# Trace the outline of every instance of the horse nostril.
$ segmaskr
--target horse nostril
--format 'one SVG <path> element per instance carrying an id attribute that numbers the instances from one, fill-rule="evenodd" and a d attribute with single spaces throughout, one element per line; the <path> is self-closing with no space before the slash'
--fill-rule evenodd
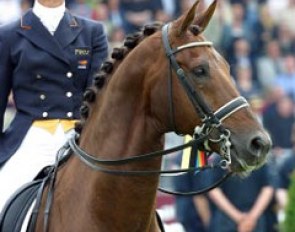
<path id="1" fill-rule="evenodd" d="M 253 138 L 250 143 L 250 149 L 249 149 L 253 155 L 259 158 L 259 157 L 264 156 L 269 152 L 270 148 L 270 142 L 266 139 L 261 138 L 263 137 L 258 136 L 254 138 Z"/>

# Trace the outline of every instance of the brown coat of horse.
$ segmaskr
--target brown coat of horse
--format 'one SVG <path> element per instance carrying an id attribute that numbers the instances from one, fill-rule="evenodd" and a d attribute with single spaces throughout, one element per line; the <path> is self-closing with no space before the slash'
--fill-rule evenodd
<path id="1" fill-rule="evenodd" d="M 129 45 L 114 51 L 113 56 L 116 61 L 106 63 L 96 78 L 96 87 L 88 92 L 82 112 L 86 119 L 84 123 L 79 142 L 80 147 L 88 153 L 103 159 L 117 159 L 155 151 L 163 148 L 163 134 L 171 130 L 169 117 L 167 77 L 169 76 L 169 62 L 164 51 L 161 32 L 157 30 L 152 34 L 153 27 L 147 27 L 141 35 L 134 36 Z M 49 232 L 160 232 L 155 216 L 155 207 L 156 193 L 159 180 L 159 176 L 128 176 L 112 175 L 96 171 L 84 164 L 76 157 L 72 157 L 58 172 L 54 192 L 54 198 L 49 219 Z M 239 95 L 230 77 L 228 63 L 211 47 L 198 47 L 184 50 L 176 55 L 179 65 L 188 73 L 195 86 L 211 108 L 215 110 Z M 233 159 L 232 170 L 241 171 L 241 159 L 250 166 L 256 166 L 263 162 L 268 149 L 260 146 L 269 147 L 270 142 L 268 137 L 257 121 L 249 108 L 243 108 L 225 120 L 223 125 L 231 131 L 233 147 L 232 155 Z M 172 48 L 192 42 L 205 40 L 200 34 L 206 27 L 215 9 L 217 1 L 213 1 L 208 9 L 195 17 L 196 2 L 187 13 L 172 23 L 169 30 L 169 39 Z M 186 94 L 173 72 L 173 102 L 175 109 L 174 120 L 179 133 L 186 134 L 192 134 L 195 127 L 201 122 Z M 118 170 L 147 170 L 156 169 L 160 170 L 161 158 L 155 158 L 142 162 L 136 162 L 110 168 Z M 38 218 L 36 231 L 43 231 L 43 216 L 41 212 Z M 201 77 L 193 74 L 201 72 Z M 256 142 L 258 137 L 262 144 Z"/>

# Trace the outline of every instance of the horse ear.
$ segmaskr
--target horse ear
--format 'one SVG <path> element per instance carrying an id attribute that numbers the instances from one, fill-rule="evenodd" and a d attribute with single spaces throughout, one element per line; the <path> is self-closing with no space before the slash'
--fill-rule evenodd
<path id="1" fill-rule="evenodd" d="M 197 16 L 193 23 L 194 25 L 198 26 L 199 30 L 199 33 L 203 32 L 206 28 L 210 21 L 215 11 L 217 3 L 217 0 L 214 0 L 206 11 L 202 12 L 201 14 Z"/>
<path id="2" fill-rule="evenodd" d="M 188 12 L 187 11 L 186 15 L 181 17 L 177 22 L 177 24 L 181 24 L 182 25 L 176 27 L 179 28 L 178 33 L 178 35 L 181 35 L 185 33 L 190 25 L 191 25 L 195 17 L 196 6 L 197 7 L 199 3 L 199 0 L 196 0 L 196 1 L 192 6 Z"/>

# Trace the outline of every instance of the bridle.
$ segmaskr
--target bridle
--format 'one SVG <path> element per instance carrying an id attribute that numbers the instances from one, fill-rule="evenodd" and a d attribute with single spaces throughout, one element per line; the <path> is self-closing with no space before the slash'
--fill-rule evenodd
<path id="1" fill-rule="evenodd" d="M 79 147 L 77 143 L 79 136 L 77 134 L 68 141 L 65 148 L 72 151 L 88 166 L 97 171 L 104 172 L 110 174 L 132 176 L 140 176 L 181 173 L 194 172 L 208 168 L 214 167 L 211 165 L 200 168 L 192 168 L 172 170 L 117 170 L 106 168 L 109 166 L 115 166 L 122 165 L 133 162 L 139 162 L 158 157 L 164 156 L 173 152 L 182 150 L 188 147 L 202 147 L 207 150 L 211 150 L 209 144 L 209 143 L 216 143 L 220 145 L 220 153 L 223 159 L 218 166 L 226 169 L 231 163 L 230 148 L 231 144 L 230 139 L 230 131 L 224 128 L 221 123 L 223 120 L 242 108 L 248 107 L 248 102 L 242 97 L 237 97 L 224 105 L 215 112 L 213 112 L 193 86 L 190 80 L 177 62 L 174 54 L 188 48 L 204 46 L 212 46 L 212 43 L 207 41 L 203 42 L 194 42 L 172 49 L 169 42 L 168 33 L 169 24 L 163 26 L 162 33 L 165 51 L 172 68 L 177 75 L 178 79 L 182 85 L 196 111 L 202 119 L 202 126 L 196 126 L 193 138 L 190 142 L 170 149 L 162 150 L 121 159 L 111 160 L 100 159 L 94 156 L 89 154 Z M 209 137 L 210 134 L 213 129 L 218 129 L 219 133 L 219 139 L 213 139 Z M 172 103 L 172 96 L 169 98 Z"/>
<path id="2" fill-rule="evenodd" d="M 178 79 L 182 85 L 196 111 L 202 119 L 202 126 L 196 126 L 193 138 L 190 142 L 170 149 L 162 150 L 121 159 L 111 160 L 100 159 L 89 154 L 79 147 L 77 143 L 79 136 L 77 134 L 68 141 L 67 148 L 71 150 L 88 166 L 95 170 L 111 174 L 133 176 L 133 175 L 140 176 L 167 174 L 193 172 L 200 170 L 200 168 L 193 168 L 173 170 L 120 170 L 108 169 L 107 166 L 114 166 L 123 165 L 128 163 L 148 160 L 157 157 L 161 157 L 176 151 L 182 150 L 188 147 L 202 147 L 207 150 L 211 150 L 208 142 L 220 144 L 220 155 L 224 158 L 219 166 L 226 168 L 231 164 L 230 148 L 231 144 L 230 139 L 230 130 L 223 128 L 221 123 L 223 120 L 242 108 L 248 107 L 248 102 L 242 97 L 237 97 L 224 105 L 215 112 L 213 112 L 193 86 L 190 80 L 177 62 L 174 54 L 188 48 L 204 46 L 212 46 L 212 42 L 194 42 L 172 49 L 169 42 L 168 33 L 169 24 L 163 25 L 162 33 L 164 46 L 167 56 L 174 71 L 176 72 Z M 218 139 L 213 139 L 209 138 L 209 134 L 214 129 L 218 129 L 220 135 Z M 206 166 L 201 169 L 212 168 L 212 166 Z M 172 102 L 172 97 L 170 97 L 170 102 Z"/>
<path id="3" fill-rule="evenodd" d="M 170 73 L 168 85 L 169 90 L 170 120 L 172 125 L 176 129 L 174 118 L 174 110 L 172 98 L 172 69 L 177 75 L 178 79 L 183 87 L 195 110 L 202 120 L 202 124 L 195 127 L 192 140 L 187 143 L 169 149 L 156 151 L 150 153 L 119 159 L 112 160 L 100 159 L 86 152 L 78 146 L 79 135 L 77 134 L 70 138 L 66 144 L 61 148 L 57 156 L 57 160 L 50 173 L 52 175 L 48 178 L 49 184 L 44 214 L 44 231 L 48 230 L 48 220 L 52 203 L 55 179 L 57 173 L 58 167 L 62 165 L 74 154 L 85 164 L 94 170 L 114 175 L 127 176 L 145 176 L 165 174 L 182 174 L 200 171 L 211 168 L 220 168 L 227 169 L 231 162 L 230 148 L 231 146 L 230 138 L 231 134 L 230 131 L 222 126 L 222 121 L 230 116 L 237 111 L 249 105 L 246 99 L 240 96 L 230 101 L 218 109 L 217 111 L 213 112 L 193 86 L 190 79 L 176 61 L 175 54 L 185 49 L 204 46 L 212 46 L 212 42 L 205 41 L 201 42 L 194 42 L 172 49 L 169 42 L 168 34 L 169 24 L 165 24 L 162 29 L 162 34 L 165 51 L 170 63 Z M 210 152 L 211 150 L 209 143 L 219 144 L 222 160 L 218 164 L 207 165 L 203 167 L 194 167 L 185 169 L 167 170 L 117 170 L 106 168 L 127 164 L 133 162 L 141 162 L 170 154 L 174 152 L 183 150 L 189 147 L 200 147 Z M 208 187 L 202 190 L 190 192 L 179 192 L 158 188 L 161 192 L 178 195 L 194 195 L 206 192 L 216 187 L 230 176 L 232 172 L 227 172 L 220 180 Z M 210 138 L 210 133 L 215 129 L 219 130 L 219 138 L 215 139 Z M 37 210 L 41 204 L 41 199 L 36 206 Z"/>
<path id="4" fill-rule="evenodd" d="M 79 136 L 78 134 L 69 139 L 65 149 L 69 149 L 75 153 L 80 159 L 83 162 L 92 169 L 110 174 L 132 176 L 141 176 L 165 174 L 195 172 L 201 169 L 201 170 L 214 167 L 211 165 L 200 168 L 192 168 L 172 170 L 120 170 L 108 169 L 107 166 L 115 166 L 122 165 L 133 162 L 138 162 L 164 156 L 173 152 L 182 150 L 188 147 L 202 147 L 207 150 L 211 150 L 208 142 L 220 144 L 220 155 L 224 158 L 218 166 L 226 169 L 231 163 L 230 148 L 231 144 L 230 139 L 230 131 L 222 126 L 221 122 L 226 118 L 242 108 L 248 107 L 248 102 L 241 96 L 234 99 L 224 105 L 215 112 L 212 111 L 192 85 L 190 80 L 186 75 L 184 71 L 177 62 L 174 54 L 188 48 L 204 46 L 212 46 L 212 42 L 192 42 L 174 49 L 171 48 L 168 37 L 168 33 L 169 23 L 163 26 L 162 32 L 164 47 L 168 58 L 173 69 L 176 73 L 178 78 L 193 105 L 195 110 L 200 116 L 202 120 L 202 126 L 196 126 L 193 138 L 190 142 L 170 149 L 162 150 L 121 159 L 111 160 L 101 159 L 89 154 L 79 147 L 77 143 Z M 220 134 L 219 139 L 213 139 L 209 138 L 209 135 L 213 129 L 218 129 Z M 172 96 L 169 100 L 172 101 Z"/>
<path id="5" fill-rule="evenodd" d="M 59 158 L 57 156 L 57 163 L 64 163 L 73 153 L 78 156 L 81 161 L 94 170 L 110 174 L 123 176 L 144 176 L 166 174 L 184 174 L 190 172 L 195 172 L 211 168 L 219 167 L 226 169 L 231 163 L 230 148 L 231 144 L 230 139 L 230 131 L 222 126 L 222 121 L 227 118 L 240 109 L 248 106 L 248 102 L 241 96 L 234 99 L 224 105 L 214 112 L 212 111 L 201 96 L 195 89 L 184 71 L 178 64 L 174 55 L 182 50 L 194 47 L 208 46 L 212 46 L 212 43 L 207 41 L 199 42 L 194 42 L 172 49 L 169 42 L 168 33 L 169 24 L 163 25 L 162 32 L 163 40 L 165 51 L 170 63 L 170 71 L 169 81 L 172 77 L 172 69 L 177 75 L 178 79 L 186 92 L 195 110 L 202 120 L 202 125 L 196 126 L 192 140 L 187 143 L 169 149 L 156 151 L 150 153 L 119 159 L 112 160 L 100 159 L 86 152 L 80 148 L 77 142 L 79 138 L 78 134 L 70 138 L 66 144 L 62 147 Z M 193 167 L 184 169 L 168 170 L 117 170 L 106 168 L 109 167 L 118 166 L 134 162 L 141 162 L 170 154 L 174 152 L 183 150 L 189 147 L 201 147 L 209 152 L 211 149 L 208 142 L 220 144 L 220 154 L 223 158 L 220 163 L 213 165 L 207 165 L 203 167 Z M 221 183 L 217 182 L 210 187 L 202 191 L 186 193 L 180 193 L 162 189 L 160 188 L 161 191 L 181 195 L 193 195 L 205 192 L 215 187 Z M 170 109 L 171 115 L 173 115 L 172 86 L 171 81 L 169 85 L 171 87 L 169 100 L 170 104 Z M 217 129 L 219 132 L 219 139 L 214 139 L 210 138 L 210 134 L 213 129 Z M 55 167 L 61 166 L 56 163 Z M 223 179 L 227 178 L 227 174 Z"/>
<path id="6" fill-rule="evenodd" d="M 209 146 L 209 141 L 212 143 L 220 143 L 220 155 L 225 158 L 223 161 L 226 168 L 231 164 L 230 148 L 231 144 L 230 139 L 230 131 L 222 126 L 222 121 L 227 118 L 240 109 L 249 106 L 249 105 L 245 98 L 240 96 L 232 100 L 221 107 L 215 112 L 213 112 L 203 98 L 195 89 L 190 78 L 186 75 L 185 71 L 181 68 L 176 59 L 175 54 L 189 48 L 198 47 L 209 47 L 213 45 L 211 41 L 192 42 L 172 49 L 169 40 L 169 24 L 165 24 L 162 29 L 162 38 L 166 55 L 169 60 L 170 70 L 168 78 L 168 91 L 170 118 L 170 123 L 172 130 L 177 132 L 176 124 L 174 118 L 174 114 L 172 82 L 172 69 L 176 74 L 179 81 L 183 87 L 196 112 L 200 117 L 203 125 L 195 127 L 194 138 L 207 137 L 203 143 L 203 148 L 207 150 L 211 150 Z M 213 129 L 217 129 L 219 131 L 220 135 L 219 139 L 210 139 L 208 136 Z"/>

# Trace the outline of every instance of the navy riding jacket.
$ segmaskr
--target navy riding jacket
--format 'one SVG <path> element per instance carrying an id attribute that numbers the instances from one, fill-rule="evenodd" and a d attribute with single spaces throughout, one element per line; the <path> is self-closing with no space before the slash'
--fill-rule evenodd
<path id="1" fill-rule="evenodd" d="M 75 16 L 66 11 L 53 37 L 30 9 L 20 20 L 4 26 L 0 26 L 0 166 L 16 152 L 31 125 L 34 120 L 47 119 L 79 119 L 79 110 L 82 100 L 83 93 L 86 87 L 92 84 L 92 76 L 99 68 L 103 60 L 107 57 L 108 49 L 106 34 L 101 23 Z M 7 130 L 3 132 L 3 120 L 8 98 L 12 90 L 17 114 Z"/>

